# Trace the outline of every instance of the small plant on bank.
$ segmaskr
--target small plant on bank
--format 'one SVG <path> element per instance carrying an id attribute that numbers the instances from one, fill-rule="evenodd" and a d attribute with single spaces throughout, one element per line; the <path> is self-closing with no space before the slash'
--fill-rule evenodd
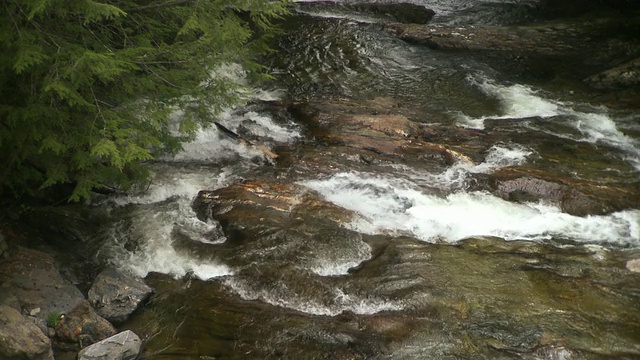
<path id="1" fill-rule="evenodd" d="M 61 314 L 56 311 L 52 311 L 47 314 L 47 320 L 46 318 L 47 325 L 48 327 L 55 328 L 57 327 L 59 323 L 61 318 Z"/>

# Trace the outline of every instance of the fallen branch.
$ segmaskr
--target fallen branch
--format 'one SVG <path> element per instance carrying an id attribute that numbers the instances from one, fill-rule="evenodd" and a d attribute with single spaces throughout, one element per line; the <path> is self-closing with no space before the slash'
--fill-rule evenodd
<path id="1" fill-rule="evenodd" d="M 247 145 L 255 148 L 259 150 L 264 153 L 267 157 L 273 158 L 277 158 L 279 156 L 263 145 L 258 145 L 254 144 L 250 141 L 244 137 L 236 133 L 217 122 L 213 122 L 217 128 L 221 133 L 239 143 L 243 143 Z"/>

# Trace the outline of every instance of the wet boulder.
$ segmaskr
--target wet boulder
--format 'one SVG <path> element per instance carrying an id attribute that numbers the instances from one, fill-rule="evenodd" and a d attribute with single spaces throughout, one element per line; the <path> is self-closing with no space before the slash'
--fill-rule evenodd
<path id="1" fill-rule="evenodd" d="M 340 100 L 331 100 L 292 104 L 289 109 L 292 115 L 308 129 L 307 137 L 315 139 L 329 148 L 342 148 L 344 153 L 353 153 L 366 162 L 407 160 L 422 160 L 429 158 L 440 161 L 441 165 L 449 165 L 462 159 L 468 161 L 479 158 L 488 145 L 479 139 L 485 139 L 479 131 L 435 125 L 427 125 L 421 122 L 423 114 L 405 108 L 388 98 L 376 98 L 368 101 Z"/>
<path id="2" fill-rule="evenodd" d="M 358 102 L 347 100 L 336 100 L 293 104 L 290 108 L 290 112 L 297 118 L 305 123 L 313 136 L 329 145 L 337 145 L 344 144 L 350 147 L 369 150 L 381 154 L 398 154 L 412 139 L 416 139 L 420 133 L 420 125 L 410 120 L 410 114 L 404 113 L 394 103 L 387 99 L 380 98 L 364 102 Z"/>
<path id="3" fill-rule="evenodd" d="M 315 217 L 334 222 L 345 222 L 353 218 L 353 214 L 342 208 L 322 200 L 319 195 L 299 185 L 284 183 L 252 181 L 233 185 L 213 191 L 199 191 L 193 205 L 199 218 L 204 220 L 213 219 L 220 221 L 228 237 L 234 238 L 233 224 L 241 224 L 242 233 L 250 233 L 254 236 L 258 236 L 272 227 L 280 227 L 303 222 L 305 218 Z M 253 230 L 246 225 L 252 225 Z"/>
<path id="4" fill-rule="evenodd" d="M 62 315 L 55 329 L 56 337 L 58 341 L 56 345 L 64 349 L 79 349 L 116 334 L 115 328 L 106 320 L 98 315 L 90 305 L 88 301 L 85 300 L 66 313 Z"/>
<path id="5" fill-rule="evenodd" d="M 151 295 L 153 291 L 150 287 L 146 285 L 142 279 L 136 278 L 110 267 L 106 269 L 98 275 L 88 293 L 88 299 L 94 307 L 99 315 L 113 323 L 122 323 Z"/>
<path id="6" fill-rule="evenodd" d="M 542 200 L 549 202 L 561 208 L 564 212 L 578 216 L 606 214 L 625 209 L 635 207 L 638 202 L 638 193 L 632 189 L 594 184 L 576 179 L 551 175 L 544 172 L 515 167 L 498 170 L 489 176 L 495 194 L 506 200 L 518 202 L 528 202 Z"/>
<path id="7" fill-rule="evenodd" d="M 43 333 L 39 327 L 22 315 L 15 309 L 5 305 L 0 305 L 0 358 L 6 360 L 54 360 L 50 339 Z"/>
<path id="8" fill-rule="evenodd" d="M 214 245 L 183 241 L 173 245 L 180 251 L 188 250 L 200 257 L 227 255 L 227 264 L 241 268 L 248 263 L 258 266 L 260 274 L 253 273 L 256 268 L 245 269 L 234 274 L 236 279 L 242 278 L 258 287 L 277 285 L 259 281 L 273 271 L 284 277 L 290 277 L 289 289 L 306 284 L 307 278 L 300 282 L 301 268 L 313 273 L 326 275 L 345 272 L 370 256 L 371 249 L 362 239 L 362 235 L 343 226 L 354 219 L 354 213 L 322 199 L 319 194 L 300 185 L 275 182 L 262 182 L 255 181 L 242 184 L 236 184 L 214 191 L 201 191 L 193 203 L 200 218 L 209 221 L 219 221 L 227 239 L 224 244 Z"/>
<path id="9" fill-rule="evenodd" d="M 604 64 L 638 54 L 640 44 L 636 36 L 630 35 L 637 31 L 637 19 L 625 20 L 615 17 L 594 20 L 578 19 L 545 22 L 532 25 L 508 26 L 438 26 L 392 23 L 383 25 L 387 31 L 397 37 L 410 43 L 425 45 L 433 49 L 448 50 L 493 51 L 523 55 L 540 55 L 554 58 L 558 56 L 581 56 L 590 61 L 584 63 L 587 67 L 593 60 Z"/>
<path id="10" fill-rule="evenodd" d="M 557 55 L 586 49 L 578 42 L 568 42 L 569 34 L 562 36 L 551 30 L 535 27 L 509 27 L 487 26 L 478 27 L 470 26 L 465 27 L 457 26 L 430 26 L 414 24 L 404 24 L 392 23 L 384 25 L 387 30 L 399 38 L 410 43 L 424 45 L 432 49 L 451 50 L 494 51 L 541 54 L 546 55 Z"/>
<path id="11" fill-rule="evenodd" d="M 81 350 L 78 355 L 78 360 L 134 360 L 138 355 L 141 348 L 141 339 L 133 332 L 128 330 L 105 339 L 89 346 Z"/>
<path id="12" fill-rule="evenodd" d="M 14 304 L 21 309 L 42 321 L 46 321 L 49 316 L 68 312 L 75 306 L 85 300 L 81 292 L 72 284 L 61 276 L 52 256 L 40 251 L 19 247 L 14 250 L 11 256 L 0 264 L 0 283 L 2 283 L 2 291 L 0 291 L 0 303 Z"/>
<path id="13" fill-rule="evenodd" d="M 640 58 L 635 59 L 592 76 L 585 80 L 587 83 L 595 88 L 602 89 L 610 89 L 634 87 L 640 86 Z"/>

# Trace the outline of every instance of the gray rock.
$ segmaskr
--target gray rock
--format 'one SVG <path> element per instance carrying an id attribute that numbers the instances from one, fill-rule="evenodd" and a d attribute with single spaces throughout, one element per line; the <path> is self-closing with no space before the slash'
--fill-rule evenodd
<path id="1" fill-rule="evenodd" d="M 99 315 L 114 323 L 124 322 L 138 307 L 142 303 L 152 294 L 153 290 L 140 279 L 128 275 L 113 268 L 107 268 L 96 278 L 92 287 L 88 293 L 88 299 L 97 311 Z"/>
<path id="2" fill-rule="evenodd" d="M 78 353 L 78 360 L 126 360 L 135 359 L 140 351 L 141 347 L 141 340 L 136 334 L 129 330 L 127 330 L 85 348 Z"/>
<path id="3" fill-rule="evenodd" d="M 0 293 L 0 304 L 6 304 L 28 313 L 40 307 L 40 312 L 33 312 L 39 320 L 46 320 L 52 314 L 60 314 L 65 313 L 81 302 L 85 300 L 81 292 L 72 284 L 61 276 L 52 256 L 40 251 L 18 247 L 12 251 L 11 256 L 0 264 L 0 282 L 2 286 Z"/>
<path id="4" fill-rule="evenodd" d="M 32 322 L 20 314 L 17 310 L 5 305 L 0 305 L 0 358 L 4 360 L 54 360 L 50 339 Z"/>

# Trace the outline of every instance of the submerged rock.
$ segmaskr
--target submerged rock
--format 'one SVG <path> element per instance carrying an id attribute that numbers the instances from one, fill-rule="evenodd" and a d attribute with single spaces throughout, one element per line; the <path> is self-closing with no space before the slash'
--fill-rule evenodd
<path id="1" fill-rule="evenodd" d="M 585 81 L 592 86 L 599 89 L 611 89 L 631 87 L 635 87 L 640 86 L 640 58 L 635 59 L 613 68 L 587 78 Z"/>
<path id="2" fill-rule="evenodd" d="M 141 348 L 141 340 L 134 332 L 127 330 L 93 344 L 81 350 L 78 355 L 78 360 L 131 360 L 137 358 Z"/>
<path id="3" fill-rule="evenodd" d="M 17 310 L 5 305 L 0 305 L 0 358 L 4 360 L 54 360 L 50 339 L 34 323 L 23 316 Z"/>
<path id="4" fill-rule="evenodd" d="M 142 303 L 152 294 L 153 290 L 145 284 L 143 280 L 128 275 L 121 272 L 114 268 L 108 268 L 100 273 L 88 293 L 88 299 L 96 309 L 98 314 L 113 323 L 120 323 L 125 321 L 138 307 Z"/>

